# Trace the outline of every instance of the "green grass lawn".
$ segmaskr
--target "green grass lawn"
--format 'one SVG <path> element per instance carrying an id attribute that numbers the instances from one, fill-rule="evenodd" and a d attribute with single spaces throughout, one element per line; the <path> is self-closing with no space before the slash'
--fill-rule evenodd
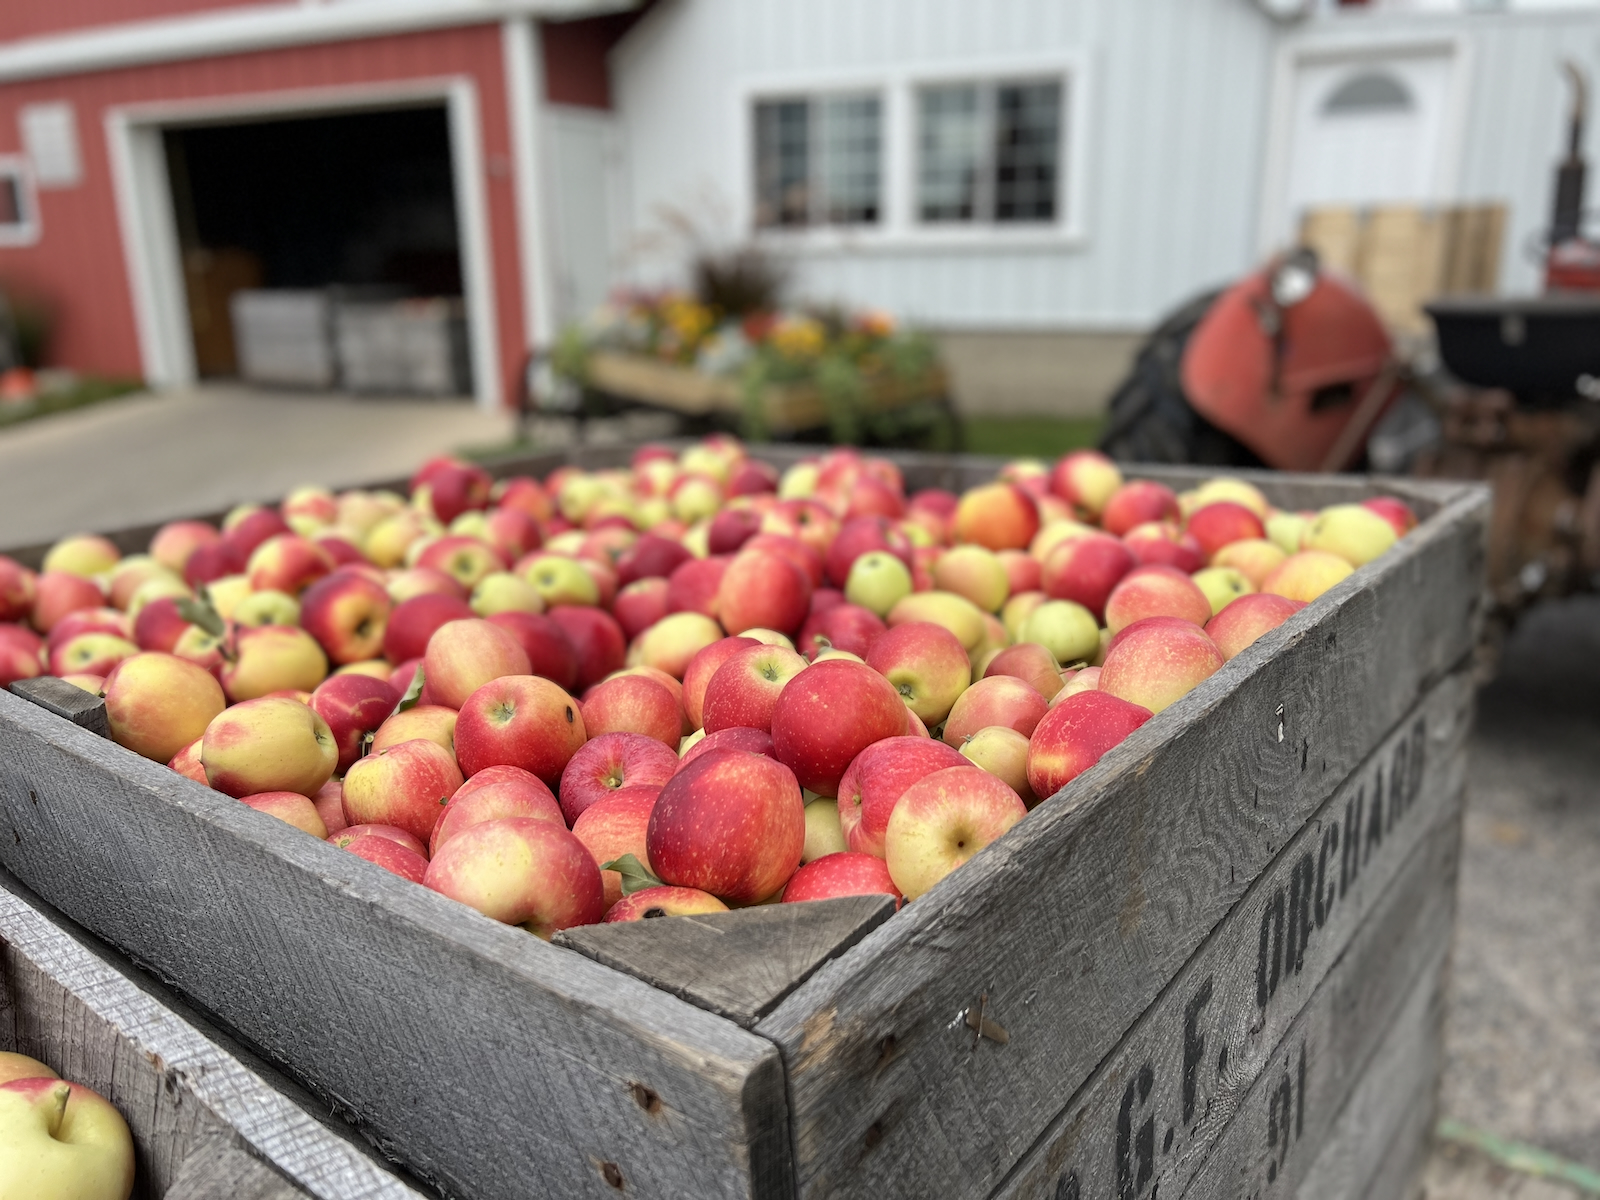
<path id="1" fill-rule="evenodd" d="M 1104 424 L 1102 416 L 1063 418 L 1040 416 L 1016 417 L 971 417 L 964 421 L 965 451 L 969 453 L 1015 457 L 1054 458 L 1070 450 L 1094 446 Z"/>

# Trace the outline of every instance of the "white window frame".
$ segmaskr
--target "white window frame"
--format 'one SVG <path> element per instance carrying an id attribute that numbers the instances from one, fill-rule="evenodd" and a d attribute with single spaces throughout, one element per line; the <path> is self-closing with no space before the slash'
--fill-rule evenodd
<path id="1" fill-rule="evenodd" d="M 749 176 L 745 185 L 749 227 L 764 236 L 768 234 L 790 235 L 822 230 L 861 232 L 882 228 L 886 222 L 889 185 L 887 170 L 890 129 L 888 109 L 890 98 L 884 87 L 870 84 L 855 87 L 838 85 L 825 88 L 792 89 L 779 91 L 761 90 L 750 95 L 745 120 L 747 144 L 746 148 Z M 758 166 L 756 109 L 763 103 L 802 102 L 808 107 L 808 129 L 813 136 L 807 155 L 815 150 L 814 107 L 825 101 L 837 99 L 864 99 L 870 97 L 879 103 L 879 140 L 880 144 L 878 218 L 874 221 L 841 222 L 811 221 L 802 226 L 756 226 L 757 195 L 756 171 Z M 808 162 L 808 173 L 819 169 L 820 163 Z M 808 189 L 817 181 L 814 177 L 807 181 Z"/>
<path id="2" fill-rule="evenodd" d="M 754 77 L 736 83 L 732 98 L 738 109 L 737 210 L 738 226 L 759 242 L 785 253 L 893 252 L 1081 249 L 1089 242 L 1086 216 L 1089 120 L 1093 83 L 1088 56 L 1075 51 L 1044 57 L 1008 57 L 970 60 L 955 68 L 932 65 Z M 920 222 L 917 212 L 917 94 L 924 87 L 1012 82 L 1059 80 L 1066 112 L 1062 121 L 1057 218 L 1050 222 Z M 871 225 L 756 227 L 755 105 L 760 101 L 788 97 L 814 98 L 873 91 L 881 97 L 883 153 L 879 223 Z"/>
<path id="3" fill-rule="evenodd" d="M 8 176 L 15 180 L 21 220 L 13 224 L 0 224 L 0 247 L 22 247 L 34 245 L 39 241 L 42 234 L 37 189 L 31 164 L 25 154 L 0 155 L 0 175 Z"/>

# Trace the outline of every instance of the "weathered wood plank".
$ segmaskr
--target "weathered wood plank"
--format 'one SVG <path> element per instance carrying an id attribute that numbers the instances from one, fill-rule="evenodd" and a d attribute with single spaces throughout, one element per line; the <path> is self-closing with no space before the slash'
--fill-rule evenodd
<path id="1" fill-rule="evenodd" d="M 890 896 L 852 896 L 808 903 L 766 905 L 727 912 L 581 927 L 557 933 L 552 940 L 749 1028 L 822 964 L 849 949 L 895 913 L 895 902 Z"/>
<path id="2" fill-rule="evenodd" d="M 9 686 L 12 693 L 99 736 L 108 736 L 108 721 L 104 699 L 54 676 L 42 676 L 35 678 L 16 681 Z"/>
<path id="3" fill-rule="evenodd" d="M 76 728 L 8 694 L 0 694 L 0 862 L 66 914 L 123 950 L 326 1098 L 371 1140 L 446 1190 L 479 1198 L 614 1195 L 619 1179 L 629 1194 L 656 1196 L 782 1195 L 791 1185 L 781 1061 L 770 1043 L 643 983 L 490 920 Z"/>
<path id="4" fill-rule="evenodd" d="M 165 1196 L 197 1148 L 213 1142 L 247 1146 L 276 1164 L 283 1174 L 272 1173 L 290 1194 L 342 1200 L 416 1200 L 418 1194 L 371 1160 L 366 1152 L 336 1136 L 194 1027 L 91 952 L 20 897 L 0 889 L 0 1048 L 26 1053 L 109 1098 L 125 1116 L 139 1148 L 137 1197 Z"/>
<path id="5" fill-rule="evenodd" d="M 1430 947 L 1418 947 L 1409 964 L 1396 963 L 1396 975 L 1410 965 L 1409 985 L 1390 1020 L 1367 1027 L 1341 1011 L 1342 998 L 1309 1009 L 1274 1054 L 1268 1068 L 1215 1153 L 1183 1195 L 1191 1200 L 1239 1197 L 1262 1200 L 1280 1197 L 1356 1200 L 1398 1199 L 1426 1141 L 1441 1048 L 1448 939 L 1436 937 Z"/>
<path id="6" fill-rule="evenodd" d="M 1082 1196 L 1120 1195 L 1128 1186 L 1177 1195 L 1201 1167 L 1275 1048 L 1320 988 L 1349 991 L 1351 978 L 1372 988 L 1390 985 L 1397 1003 L 1410 972 L 1392 953 L 1427 920 L 1426 937 L 1447 940 L 1454 889 L 1454 868 L 1471 689 L 1459 674 L 1436 687 L 1413 721 L 1403 724 L 1299 832 L 1058 1117 L 995 1194 L 1008 1200 L 1048 1200 L 1075 1187 Z M 1381 999 L 1361 1005 L 1389 1017 Z"/>
<path id="7" fill-rule="evenodd" d="M 163 1200 L 301 1200 L 304 1194 L 260 1160 L 243 1151 L 226 1139 L 213 1137 L 189 1154 Z"/>
<path id="8" fill-rule="evenodd" d="M 1138 731 L 1014 830 L 839 959 L 824 966 L 756 1028 L 781 1046 L 788 1071 L 797 1169 L 802 1194 L 869 1196 L 893 1187 L 942 1194 L 984 1194 L 993 1189 L 1299 827 L 1427 692 L 1470 653 L 1478 615 L 1485 495 L 1470 489 L 1379 560 L 1355 574 Z M 1011 1035 L 1009 1045 L 973 1047 L 956 1015 L 980 1003 Z"/>

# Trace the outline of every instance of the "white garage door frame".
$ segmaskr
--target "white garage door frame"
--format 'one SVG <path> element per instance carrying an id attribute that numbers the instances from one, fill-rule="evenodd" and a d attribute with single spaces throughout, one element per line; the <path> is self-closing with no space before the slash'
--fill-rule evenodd
<path id="1" fill-rule="evenodd" d="M 1288 246 L 1296 234 L 1289 208 L 1290 175 L 1294 147 L 1297 82 L 1302 68 L 1318 65 L 1376 65 L 1424 56 L 1447 58 L 1452 68 L 1442 125 L 1442 141 L 1432 193 L 1441 204 L 1452 201 L 1457 195 L 1464 151 L 1472 66 L 1469 40 L 1456 34 L 1430 37 L 1355 40 L 1342 38 L 1314 41 L 1289 41 L 1280 47 L 1274 67 L 1269 110 L 1270 115 L 1258 217 L 1258 254 L 1264 257 Z"/>
<path id="2" fill-rule="evenodd" d="M 161 134 L 168 127 L 237 123 L 294 116 L 335 115 L 440 102 L 447 111 L 465 307 L 476 404 L 492 411 L 502 404 L 496 310 L 477 88 L 470 77 L 453 76 L 393 83 L 308 89 L 121 106 L 107 110 L 105 122 L 114 191 L 145 380 L 156 389 L 192 386 L 197 378 L 174 209 Z"/>

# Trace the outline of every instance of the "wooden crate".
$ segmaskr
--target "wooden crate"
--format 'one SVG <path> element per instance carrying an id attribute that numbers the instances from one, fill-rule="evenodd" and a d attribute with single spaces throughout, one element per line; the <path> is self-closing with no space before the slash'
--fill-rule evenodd
<path id="1" fill-rule="evenodd" d="M 1472 688 L 1468 668 L 1481 608 L 1486 489 L 1470 485 L 1263 474 L 1252 476 L 1280 506 L 1313 507 L 1382 491 L 1408 498 L 1426 519 L 1417 530 L 1156 717 L 968 865 L 892 918 L 850 900 L 650 924 L 656 938 L 592 927 L 547 945 L 297 833 L 16 697 L 0 695 L 0 862 L 339 1104 L 369 1136 L 452 1196 L 1050 1197 L 1402 1196 L 1431 1120 Z M 909 486 L 964 487 L 993 475 L 997 460 L 899 454 Z M 1205 474 L 1180 467 L 1137 471 L 1183 486 Z M 625 462 L 626 450 L 591 450 L 584 465 Z"/>
<path id="2" fill-rule="evenodd" d="M 8 876 L 0 875 L 0 1049 L 30 1055 L 109 1099 L 126 1118 L 136 1145 L 135 1197 L 139 1200 L 309 1200 L 421 1200 L 421 1195 L 322 1124 L 221 1045 L 54 920 Z"/>

